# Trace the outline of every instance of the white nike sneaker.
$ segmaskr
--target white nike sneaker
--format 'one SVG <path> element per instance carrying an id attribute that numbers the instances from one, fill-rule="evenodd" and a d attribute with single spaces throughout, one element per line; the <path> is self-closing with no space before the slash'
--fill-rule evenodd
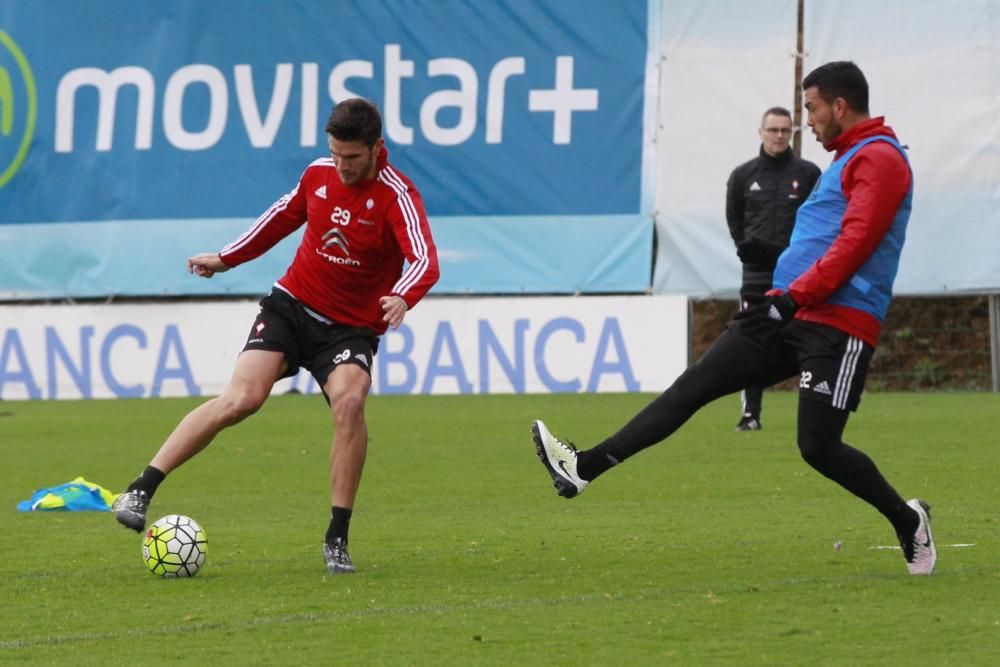
<path id="1" fill-rule="evenodd" d="M 908 539 L 900 538 L 900 542 L 909 573 L 916 575 L 929 575 L 933 573 L 937 559 L 937 555 L 930 528 L 930 506 L 924 501 L 917 499 L 910 499 L 906 504 L 919 515 L 919 523 L 914 535 Z"/>
<path id="2" fill-rule="evenodd" d="M 588 481 L 582 479 L 577 473 L 577 450 L 575 446 L 563 442 L 551 434 L 541 420 L 535 420 L 532 425 L 532 434 L 536 449 L 537 456 L 545 467 L 552 479 L 558 495 L 567 498 L 572 498 L 582 492 L 588 486 Z"/>

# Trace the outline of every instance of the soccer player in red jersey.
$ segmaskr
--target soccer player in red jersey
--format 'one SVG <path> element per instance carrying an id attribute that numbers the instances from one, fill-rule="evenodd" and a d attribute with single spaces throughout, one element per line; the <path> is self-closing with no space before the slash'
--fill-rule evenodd
<path id="1" fill-rule="evenodd" d="M 230 382 L 220 395 L 200 405 L 179 422 L 144 471 L 113 504 L 117 521 L 141 533 L 150 501 L 165 476 L 206 447 L 219 432 L 256 412 L 265 402 L 276 382 L 305 368 L 315 377 L 330 405 L 335 429 L 331 453 L 331 517 L 324 544 L 324 559 L 331 574 L 355 571 L 347 549 L 349 524 L 367 450 L 365 403 L 371 384 L 371 367 L 382 333 L 398 326 L 440 277 L 437 254 L 420 195 L 410 180 L 388 162 L 380 113 L 373 103 L 356 97 L 336 104 L 326 124 L 330 155 L 307 166 L 295 188 L 272 205 L 244 234 L 218 252 L 197 254 L 187 260 L 189 272 L 206 279 L 258 257 L 305 223 L 305 232 L 291 265 L 262 302 Z"/>

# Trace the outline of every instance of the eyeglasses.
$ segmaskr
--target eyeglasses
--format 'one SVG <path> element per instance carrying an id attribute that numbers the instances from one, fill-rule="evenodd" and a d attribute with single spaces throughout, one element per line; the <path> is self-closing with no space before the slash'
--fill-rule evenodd
<path id="1" fill-rule="evenodd" d="M 792 134 L 792 128 L 765 128 L 764 131 L 771 135 L 778 134 Z"/>

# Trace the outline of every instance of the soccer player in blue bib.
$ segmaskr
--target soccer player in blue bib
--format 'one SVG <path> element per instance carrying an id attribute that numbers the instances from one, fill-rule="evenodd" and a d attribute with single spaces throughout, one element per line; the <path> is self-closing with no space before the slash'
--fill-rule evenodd
<path id="1" fill-rule="evenodd" d="M 937 553 L 931 536 L 929 506 L 920 499 L 904 500 L 867 455 L 841 440 L 849 416 L 859 405 L 865 378 L 891 297 L 912 203 L 913 177 L 904 149 L 882 117 L 870 117 L 868 106 L 868 84 L 861 70 L 852 62 L 830 62 L 811 72 L 802 82 L 810 129 L 834 159 L 798 212 L 789 245 L 776 262 L 772 289 L 738 314 L 709 350 L 668 388 L 615 434 L 584 452 L 552 435 L 540 420 L 531 426 L 537 453 L 560 495 L 571 499 L 602 474 L 642 450 L 666 439 L 705 404 L 748 386 L 765 387 L 799 375 L 797 444 L 807 464 L 877 509 L 894 527 L 910 574 L 932 574 Z"/>

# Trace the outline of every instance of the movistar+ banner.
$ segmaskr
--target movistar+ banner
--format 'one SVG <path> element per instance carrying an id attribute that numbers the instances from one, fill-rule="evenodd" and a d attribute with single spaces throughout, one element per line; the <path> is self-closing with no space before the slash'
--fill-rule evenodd
<path id="1" fill-rule="evenodd" d="M 141 242 L 143 221 L 173 221 L 188 243 L 215 220 L 249 221 L 293 186 L 305 165 L 326 153 L 325 120 L 334 102 L 357 95 L 372 98 L 382 109 L 390 159 L 419 184 L 432 220 L 449 219 L 442 232 L 461 259 L 481 241 L 464 227 L 487 215 L 493 225 L 564 216 L 643 218 L 643 130 L 647 53 L 647 0 L 612 2 L 383 2 L 203 2 L 137 3 L 114 0 L 99 4 L 29 2 L 5 3 L 0 8 L 0 225 L 126 222 L 125 231 Z M 10 276 L 13 290 L 38 288 L 34 276 Z M 27 238 L 24 249 L 50 245 L 48 234 Z M 73 241 L 78 245 L 105 236 L 99 229 Z M 572 254 L 578 236 L 567 232 L 563 251 Z"/>

